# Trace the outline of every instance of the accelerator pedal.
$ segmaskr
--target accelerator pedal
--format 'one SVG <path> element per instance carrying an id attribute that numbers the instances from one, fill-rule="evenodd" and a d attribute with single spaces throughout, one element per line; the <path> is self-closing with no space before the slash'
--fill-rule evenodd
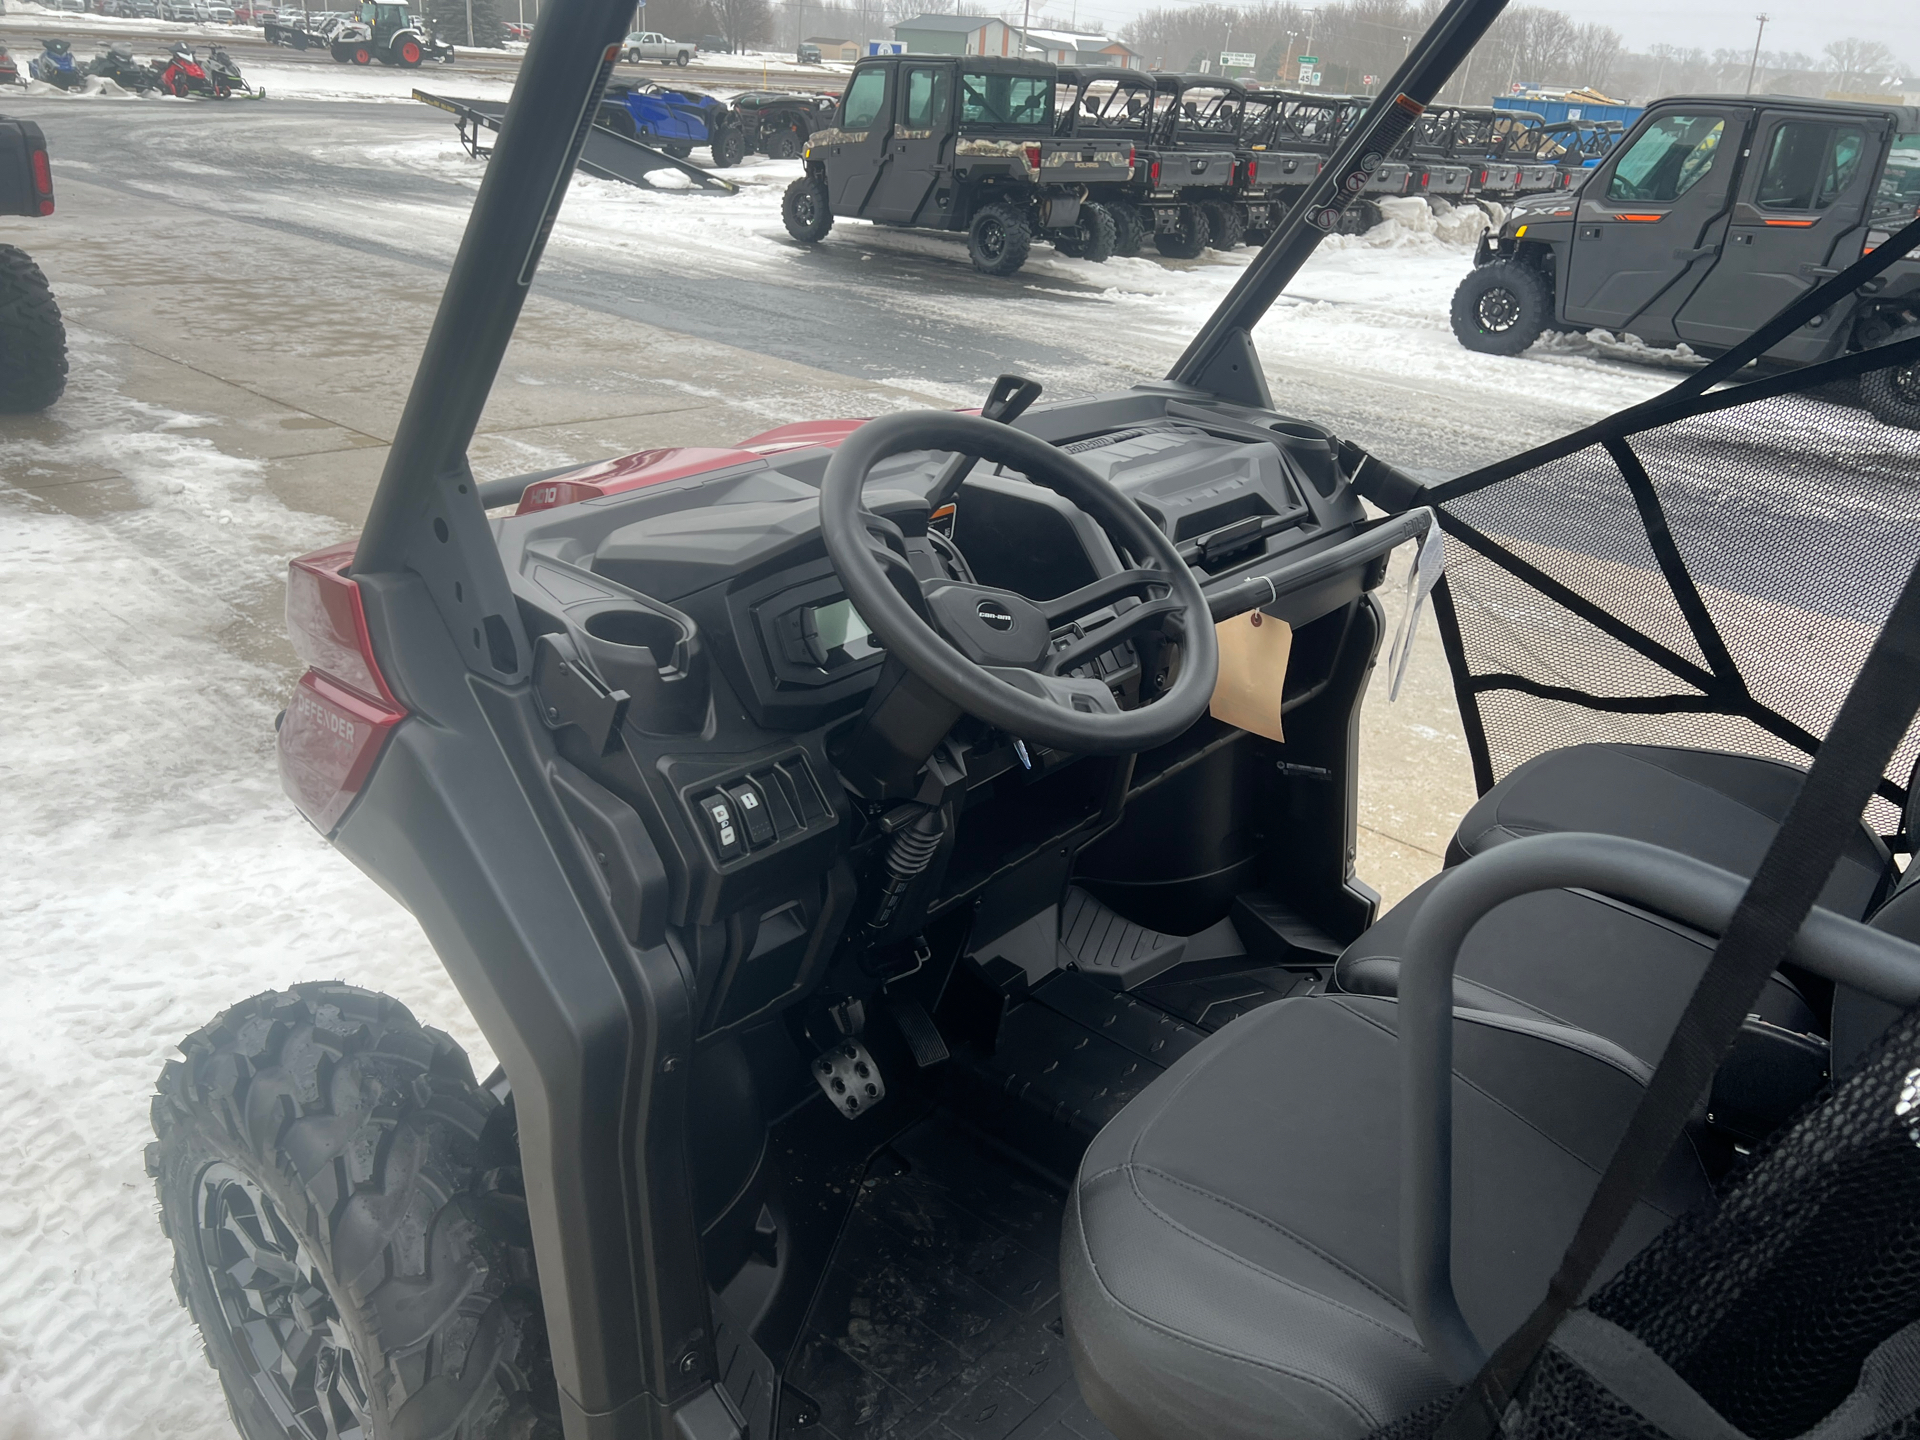
<path id="1" fill-rule="evenodd" d="M 905 997 L 897 997 L 888 1000 L 888 1011 L 910 1050 L 917 1068 L 925 1069 L 947 1060 L 951 1054 L 947 1044 L 932 1018 L 918 1001 Z"/>
<path id="2" fill-rule="evenodd" d="M 1077 887 L 1069 887 L 1062 907 L 1059 943 L 1061 963 L 1116 990 L 1131 990 L 1181 962 L 1187 949 L 1187 937 L 1162 934 L 1124 919 L 1092 895 Z"/>

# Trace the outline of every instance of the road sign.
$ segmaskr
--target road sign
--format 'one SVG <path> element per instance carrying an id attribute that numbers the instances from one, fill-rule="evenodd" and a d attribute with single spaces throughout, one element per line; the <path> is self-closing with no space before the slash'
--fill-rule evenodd
<path id="1" fill-rule="evenodd" d="M 1222 52 L 1220 56 L 1220 62 L 1223 67 L 1253 68 L 1257 63 L 1257 54 L 1250 52 Z"/>
<path id="2" fill-rule="evenodd" d="M 1363 84 L 1368 87 L 1372 86 L 1377 82 L 1377 77 L 1373 75 L 1365 75 L 1363 78 Z"/>
<path id="3" fill-rule="evenodd" d="M 1299 63 L 1304 67 L 1313 67 L 1318 65 L 1318 57 L 1304 54 L 1297 57 Z"/>
<path id="4" fill-rule="evenodd" d="M 1317 86 L 1321 84 L 1322 75 L 1321 71 L 1303 64 L 1300 68 L 1299 75 L 1299 83 L 1308 86 Z"/>

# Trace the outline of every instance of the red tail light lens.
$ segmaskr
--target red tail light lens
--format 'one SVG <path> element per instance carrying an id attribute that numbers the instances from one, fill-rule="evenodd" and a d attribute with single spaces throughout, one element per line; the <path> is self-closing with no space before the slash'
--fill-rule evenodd
<path id="1" fill-rule="evenodd" d="M 1160 181 L 1161 165 L 1157 159 L 1149 164 L 1148 176 L 1150 186 L 1157 187 Z"/>
<path id="2" fill-rule="evenodd" d="M 1027 145 L 1024 150 L 1030 167 L 1037 172 L 1041 169 L 1041 147 L 1037 145 Z"/>
<path id="3" fill-rule="evenodd" d="M 1137 163 L 1137 148 L 1130 146 L 1128 154 L 1127 164 L 1130 169 Z"/>
<path id="4" fill-rule="evenodd" d="M 308 666 L 280 723 L 277 747 L 283 787 L 303 815 L 325 834 L 331 832 L 362 787 L 393 727 L 408 714 L 382 677 L 372 649 L 358 584 L 344 573 L 356 548 L 349 542 L 290 562 L 287 597 L 287 626 L 295 651 Z"/>
<path id="5" fill-rule="evenodd" d="M 1246 166 L 1246 184 L 1251 185 L 1257 182 L 1258 161 L 1249 159 Z"/>
<path id="6" fill-rule="evenodd" d="M 34 186 L 38 197 L 38 213 L 43 216 L 54 214 L 55 209 L 50 165 L 47 152 L 43 149 L 32 151 L 30 163 Z"/>

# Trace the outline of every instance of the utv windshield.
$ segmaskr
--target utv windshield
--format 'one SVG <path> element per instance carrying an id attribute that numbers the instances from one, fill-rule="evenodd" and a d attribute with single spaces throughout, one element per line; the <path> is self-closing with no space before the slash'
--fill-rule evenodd
<path id="1" fill-rule="evenodd" d="M 960 84 L 961 96 L 960 121 L 963 126 L 1051 128 L 1054 101 L 1053 84 L 1050 76 L 967 71 L 962 70 Z"/>
<path id="2" fill-rule="evenodd" d="M 1175 134 L 1180 137 L 1230 138 L 1239 135 L 1242 98 L 1240 92 L 1196 87 L 1188 89 L 1181 97 L 1175 123 Z"/>

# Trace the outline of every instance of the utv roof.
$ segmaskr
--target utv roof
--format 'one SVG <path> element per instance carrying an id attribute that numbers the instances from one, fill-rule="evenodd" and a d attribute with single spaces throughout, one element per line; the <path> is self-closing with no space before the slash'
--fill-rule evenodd
<path id="1" fill-rule="evenodd" d="M 1197 73 L 1188 73 L 1172 76 L 1173 82 L 1181 90 L 1207 88 L 1218 88 L 1237 93 L 1246 93 L 1247 87 L 1237 80 L 1230 77 Z"/>
<path id="2" fill-rule="evenodd" d="M 1920 106 L 1890 101 L 1827 100 L 1810 97 L 1770 94 L 1760 95 L 1702 94 L 1663 97 L 1655 103 L 1663 108 L 1676 104 L 1697 103 L 1752 105 L 1759 104 L 1768 109 L 1801 109 L 1892 117 L 1898 129 L 1905 134 L 1920 131 Z"/>
<path id="3" fill-rule="evenodd" d="M 1104 66 L 1060 66 L 1055 72 L 1060 82 L 1084 86 L 1103 81 L 1129 84 L 1137 88 L 1149 89 L 1154 87 L 1157 78 L 1151 73 L 1122 67 Z"/>
<path id="4" fill-rule="evenodd" d="M 863 63 L 873 60 L 883 60 L 891 62 L 915 62 L 934 61 L 957 62 L 966 70 L 977 73 L 994 73 L 1045 76 L 1049 77 L 1055 74 L 1055 68 L 1046 62 L 1015 57 L 965 56 L 913 53 L 875 57 L 863 57 Z"/>

